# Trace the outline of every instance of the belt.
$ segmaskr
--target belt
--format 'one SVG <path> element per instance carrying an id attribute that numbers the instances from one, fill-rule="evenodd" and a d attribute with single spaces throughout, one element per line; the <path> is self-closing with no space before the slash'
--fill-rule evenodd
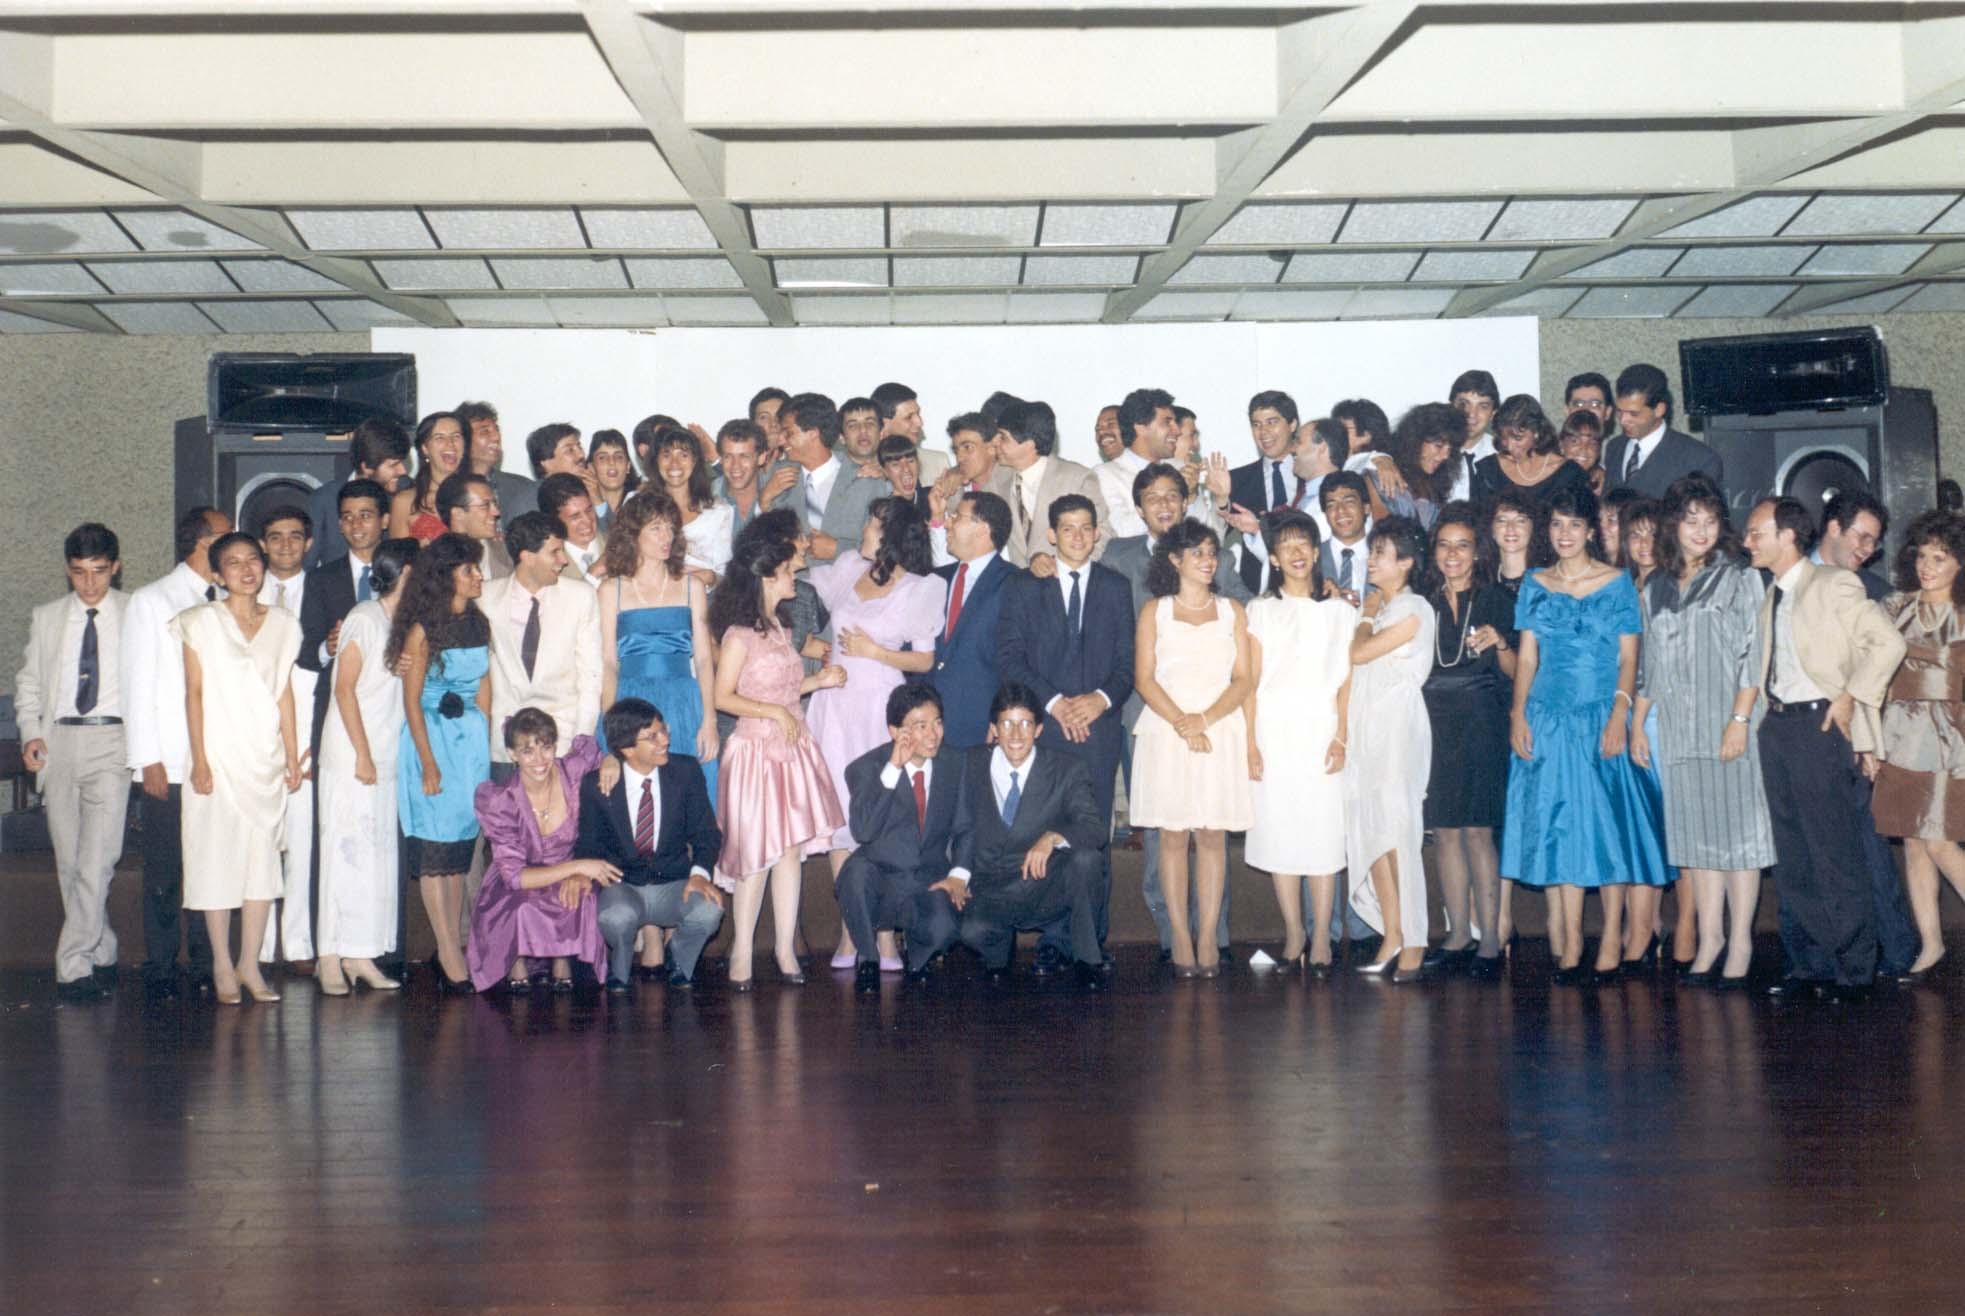
<path id="1" fill-rule="evenodd" d="M 1768 703 L 1770 715 L 1780 715 L 1824 712 L 1829 708 L 1831 700 L 1823 699 L 1794 703 L 1785 703 L 1769 696 Z"/>
<path id="2" fill-rule="evenodd" d="M 99 726 L 122 725 L 123 719 L 118 716 L 73 716 L 71 717 L 60 717 L 55 720 L 55 725 L 66 726 Z"/>

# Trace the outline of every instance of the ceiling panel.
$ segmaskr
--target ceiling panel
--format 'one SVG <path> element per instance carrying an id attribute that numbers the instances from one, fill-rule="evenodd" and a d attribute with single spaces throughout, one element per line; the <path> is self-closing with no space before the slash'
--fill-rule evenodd
<path id="1" fill-rule="evenodd" d="M 1023 280 L 1026 285 L 1042 286 L 1110 284 L 1130 284 L 1135 278 L 1140 262 L 1139 256 L 1128 253 L 1120 255 L 1087 255 L 1067 256 L 1031 255 L 1025 259 Z"/>
<path id="2" fill-rule="evenodd" d="M 1680 317 L 1759 317 L 1769 313 L 1791 294 L 1798 284 L 1767 284 L 1713 285 L 1703 289 L 1675 313 Z"/>
<path id="3" fill-rule="evenodd" d="M 78 262 L 44 262 L 40 263 L 0 263 L 0 295 L 45 294 L 100 294 L 105 288 Z"/>
<path id="4" fill-rule="evenodd" d="M 376 272 L 390 288 L 409 290 L 449 290 L 494 289 L 499 286 L 486 263 L 478 259 L 381 259 L 373 262 Z"/>
<path id="5" fill-rule="evenodd" d="M 1823 194 L 1815 198 L 1783 231 L 1788 236 L 1827 236 L 1845 234 L 1917 233 L 1959 199 L 1957 193 L 1944 193 Z"/>
<path id="6" fill-rule="evenodd" d="M 1806 194 L 1751 197 L 1666 230 L 1661 236 L 1669 238 L 1715 238 L 1771 236 L 1781 231 L 1783 227 L 1810 199 Z"/>
<path id="7" fill-rule="evenodd" d="M 893 319 L 895 324 L 999 324 L 1004 322 L 1007 312 L 1007 293 L 976 293 L 972 294 L 896 294 L 893 299 Z"/>
<path id="8" fill-rule="evenodd" d="M 602 249 L 693 250 L 716 249 L 717 242 L 701 216 L 694 209 L 637 209 L 588 206 L 581 209 L 581 218 L 594 246 Z"/>
<path id="9" fill-rule="evenodd" d="M 1811 253 L 1812 249 L 1805 245 L 1744 245 L 1740 246 L 1691 248 L 1670 269 L 1671 277 L 1678 278 L 1780 276 L 1791 275 Z"/>
<path id="10" fill-rule="evenodd" d="M 448 308 L 465 327 L 556 327 L 558 322 L 543 298 L 457 298 L 447 301 Z"/>
<path id="11" fill-rule="evenodd" d="M 1965 312 L 1965 283 L 1955 282 L 1939 282 L 1925 285 L 1912 296 L 1895 307 L 1899 312 Z"/>
<path id="12" fill-rule="evenodd" d="M 893 280 L 896 287 L 965 286 L 1000 286 L 1016 284 L 1019 279 L 1023 258 L 1015 255 L 1000 256 L 914 257 L 896 256 L 893 261 Z"/>
<path id="13" fill-rule="evenodd" d="M 1053 203 L 1045 206 L 1039 244 L 1046 247 L 1089 246 L 1156 246 L 1169 241 L 1178 208 L 1171 204 L 1118 205 L 1075 203 Z"/>
<path id="14" fill-rule="evenodd" d="M 15 334 L 31 334 L 85 332 L 72 326 L 0 309 L 0 333 Z"/>
<path id="15" fill-rule="evenodd" d="M 344 286 L 302 265 L 281 260 L 233 260 L 222 262 L 224 269 L 243 291 L 258 293 L 295 292 L 328 292 L 344 290 Z"/>
<path id="16" fill-rule="evenodd" d="M 227 333 L 326 332 L 334 327 L 310 303 L 302 300 L 276 300 L 200 302 L 198 307 Z"/>
<path id="17" fill-rule="evenodd" d="M 129 303 L 97 303 L 97 309 L 129 334 L 154 334 L 177 333 L 207 334 L 219 332 L 217 325 L 203 314 L 196 305 L 186 302 L 135 302 Z"/>
<path id="18" fill-rule="evenodd" d="M 1414 281 L 1501 281 L 1518 279 L 1528 268 L 1537 253 L 1531 249 L 1489 251 L 1473 250 L 1432 251 L 1423 257 L 1411 276 Z"/>
<path id="19" fill-rule="evenodd" d="M 490 262 L 499 284 L 508 289 L 625 289 L 630 285 L 618 259 L 493 258 Z"/>
<path id="20" fill-rule="evenodd" d="M 429 207 L 423 213 L 442 247 L 470 250 L 580 249 L 588 246 L 573 209 L 528 208 L 473 209 Z"/>
<path id="21" fill-rule="evenodd" d="M 665 327 L 671 320 L 666 300 L 655 296 L 619 298 L 577 298 L 556 297 L 548 299 L 548 306 L 562 327 L 621 328 Z"/>
<path id="22" fill-rule="evenodd" d="M 1232 312 L 1239 294 L 1232 291 L 1218 292 L 1185 292 L 1163 293 L 1152 299 L 1135 314 L 1135 320 L 1217 320 L 1225 318 Z"/>
<path id="23" fill-rule="evenodd" d="M 1419 260 L 1421 254 L 1412 250 L 1364 253 L 1318 252 L 1299 253 L 1291 258 L 1282 281 L 1288 283 L 1403 282 Z"/>
<path id="24" fill-rule="evenodd" d="M 1809 275 L 1890 275 L 1904 272 L 1931 249 L 1929 244 L 1901 244 L 1897 243 L 1839 244 L 1832 243 L 1823 245 L 1799 272 Z"/>
<path id="25" fill-rule="evenodd" d="M 728 261 L 719 256 L 686 258 L 628 258 L 624 261 L 630 281 L 637 288 L 660 289 L 739 289 L 743 287 L 742 279 Z"/>
<path id="26" fill-rule="evenodd" d="M 915 248 L 1029 247 L 1035 245 L 1040 211 L 1036 205 L 1013 206 L 895 205 L 890 211 L 891 245 L 896 249 Z"/>
<path id="27" fill-rule="evenodd" d="M 767 324 L 765 314 L 752 299 L 743 298 L 702 296 L 666 298 L 664 303 L 672 322 L 678 325 L 735 326 Z"/>
<path id="28" fill-rule="evenodd" d="M 856 325 L 886 325 L 892 323 L 892 299 L 890 295 L 859 296 L 812 294 L 800 294 L 792 298 L 793 316 L 798 324 L 847 326 Z"/>
<path id="29" fill-rule="evenodd" d="M 1102 318 L 1107 298 L 1106 294 L 1098 292 L 1012 292 L 1008 297 L 1007 320 L 1011 323 L 1077 323 L 1096 322 Z"/>
<path id="30" fill-rule="evenodd" d="M 1371 201 L 1354 204 L 1337 240 L 1342 243 L 1414 243 L 1467 242 L 1481 239 L 1503 206 L 1501 200 Z"/>
<path id="31" fill-rule="evenodd" d="M 1570 279 L 1603 279 L 1646 278 L 1662 276 L 1681 254 L 1682 248 L 1660 248 L 1634 247 L 1581 267 L 1563 277 Z"/>
<path id="32" fill-rule="evenodd" d="M 1814 308 L 1810 314 L 1832 315 L 1837 314 L 1863 314 L 1884 313 L 1894 310 L 1918 289 L 1913 286 L 1903 286 L 1854 297 L 1829 305 Z"/>
<path id="33" fill-rule="evenodd" d="M 290 208 L 284 213 L 295 230 L 311 249 L 321 251 L 381 250 L 424 250 L 436 248 L 436 241 L 420 214 L 413 208 L 372 209 L 336 209 Z"/>
<path id="34" fill-rule="evenodd" d="M 1451 302 L 1457 289 L 1368 288 L 1358 290 L 1344 307 L 1340 318 L 1357 319 L 1429 318 L 1442 313 Z"/>
<path id="35" fill-rule="evenodd" d="M 260 245 L 199 217 L 180 210 L 116 210 L 113 215 L 146 251 L 256 250 Z"/>
<path id="36" fill-rule="evenodd" d="M 117 253 L 137 251 L 137 243 L 105 213 L 100 211 L 17 211 L 0 213 L 0 254 L 16 255 Z"/>
<path id="37" fill-rule="evenodd" d="M 1326 244 L 1334 239 L 1348 208 L 1345 202 L 1307 204 L 1287 203 L 1255 204 L 1244 206 L 1209 239 L 1208 245 L 1304 246 Z"/>
<path id="38" fill-rule="evenodd" d="M 1236 304 L 1232 318 L 1237 320 L 1335 320 L 1355 295 L 1352 289 L 1313 290 L 1279 289 L 1255 289 L 1244 294 Z"/>
<path id="39" fill-rule="evenodd" d="M 782 288 L 828 288 L 883 287 L 888 285 L 887 259 L 883 257 L 795 258 L 780 257 L 772 261 L 778 286 Z"/>
<path id="40" fill-rule="evenodd" d="M 1555 199 L 1518 199 L 1509 203 L 1488 234 L 1489 240 L 1500 241 L 1601 240 L 1614 234 L 1636 206 L 1638 198 L 1630 197 Z"/>
<path id="41" fill-rule="evenodd" d="M 96 261 L 90 263 L 89 269 L 111 292 L 119 294 L 190 294 L 233 293 L 240 290 L 216 261 L 192 260 L 167 261 Z"/>
<path id="42" fill-rule="evenodd" d="M 1530 315 L 1546 318 L 1555 318 L 1564 314 L 1587 290 L 1575 287 L 1550 286 L 1534 290 L 1506 300 L 1480 313 L 1484 316 L 1505 316 Z"/>
<path id="43" fill-rule="evenodd" d="M 401 313 L 369 301 L 349 299 L 325 299 L 314 302 L 315 307 L 337 331 L 352 332 L 381 327 L 412 326 L 417 322 Z"/>
<path id="44" fill-rule="evenodd" d="M 887 245 L 884 209 L 880 206 L 775 208 L 754 206 L 749 211 L 757 247 L 768 250 L 789 250 L 843 248 L 879 248 Z"/>
<path id="45" fill-rule="evenodd" d="M 1570 318 L 1657 318 L 1667 316 L 1694 295 L 1693 288 L 1682 286 L 1618 287 L 1589 289 L 1567 312 Z"/>
<path id="46" fill-rule="evenodd" d="M 1167 281 L 1170 285 L 1193 284 L 1267 284 L 1276 282 L 1285 267 L 1285 262 L 1261 253 L 1232 255 L 1198 255 L 1193 257 Z"/>

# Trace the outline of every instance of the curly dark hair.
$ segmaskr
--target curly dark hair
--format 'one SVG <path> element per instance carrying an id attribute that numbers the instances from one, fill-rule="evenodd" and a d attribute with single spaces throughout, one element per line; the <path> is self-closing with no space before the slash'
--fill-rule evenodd
<path id="1" fill-rule="evenodd" d="M 708 605 L 708 625 L 712 638 L 720 645 L 727 630 L 741 626 L 762 634 L 769 630 L 764 604 L 764 583 L 795 556 L 796 543 L 778 536 L 760 535 L 738 540 L 724 575 L 710 594 Z M 791 598 L 781 601 L 773 619 L 789 629 Z"/>
<path id="2" fill-rule="evenodd" d="M 470 471 L 472 428 L 470 422 L 457 412 L 439 411 L 424 416 L 417 426 L 413 445 L 418 467 L 413 484 L 413 508 L 420 510 L 434 505 L 436 480 L 428 454 L 428 443 L 439 423 L 447 420 L 454 422 L 460 427 L 464 441 L 462 457 L 458 471 Z"/>
<path id="3" fill-rule="evenodd" d="M 1412 407 L 1402 415 L 1390 439 L 1390 454 L 1412 494 L 1439 506 L 1448 501 L 1454 484 L 1455 462 L 1451 456 L 1430 474 L 1424 471 L 1419 455 L 1426 442 L 1446 443 L 1450 454 L 1457 454 L 1465 435 L 1466 423 L 1461 413 L 1446 403 L 1424 403 Z"/>
<path id="4" fill-rule="evenodd" d="M 1149 594 L 1155 598 L 1171 596 L 1179 589 L 1179 573 L 1172 556 L 1206 544 L 1219 551 L 1219 538 L 1215 531 L 1193 518 L 1187 518 L 1169 529 L 1155 547 L 1148 566 L 1146 582 Z M 1210 592 L 1218 592 L 1218 587 L 1211 581 Z"/>
<path id="5" fill-rule="evenodd" d="M 1391 516 L 1374 523 L 1367 542 L 1374 547 L 1381 542 L 1390 542 L 1398 559 L 1411 561 L 1412 565 L 1407 582 L 1408 589 L 1415 595 L 1426 597 L 1438 586 L 1438 576 L 1431 559 L 1426 531 L 1415 517 Z"/>
<path id="6" fill-rule="evenodd" d="M 434 539 L 416 555 L 394 618 L 384 660 L 392 668 L 402 654 L 411 631 L 419 625 L 424 629 L 431 670 L 443 670 L 443 653 L 449 649 L 475 647 L 488 643 L 488 623 L 475 602 L 469 602 L 461 612 L 452 611 L 456 593 L 455 574 L 461 567 L 480 565 L 483 550 L 476 540 L 450 531 Z"/>
<path id="7" fill-rule="evenodd" d="M 1914 594 L 1922 590 L 1915 573 L 1918 551 L 1927 544 L 1940 548 L 1965 568 L 1965 515 L 1942 509 L 1934 509 L 1917 516 L 1907 528 L 1903 545 L 1896 556 L 1894 572 L 1898 589 Z M 1952 583 L 1952 601 L 1955 606 L 1965 606 L 1965 570 L 1961 570 Z"/>
<path id="8" fill-rule="evenodd" d="M 1695 474 L 1678 480 L 1669 487 L 1654 523 L 1654 562 L 1657 573 L 1674 580 L 1680 577 L 1686 565 L 1679 542 L 1679 526 L 1687 513 L 1700 507 L 1712 512 L 1719 524 L 1720 534 L 1707 556 L 1705 566 L 1740 558 L 1740 542 L 1728 523 L 1725 495 L 1704 475 Z M 1622 520 L 1620 516 L 1620 541 Z"/>
<path id="9" fill-rule="evenodd" d="M 1492 543 L 1494 521 L 1503 510 L 1517 512 L 1527 517 L 1531 523 L 1527 555 L 1526 569 L 1531 571 L 1550 565 L 1555 559 L 1546 534 L 1546 517 L 1543 508 L 1534 500 L 1509 487 L 1497 491 L 1482 506 L 1484 536 Z"/>
<path id="10" fill-rule="evenodd" d="M 1538 400 L 1530 394 L 1517 394 L 1509 397 L 1497 410 L 1491 422 L 1491 429 L 1498 440 L 1507 430 L 1523 430 L 1531 435 L 1531 452 L 1540 455 L 1555 453 L 1558 449 L 1558 435 Z"/>
<path id="11" fill-rule="evenodd" d="M 1578 485 L 1553 491 L 1544 504 L 1539 538 L 1550 545 L 1551 562 L 1554 554 L 1549 530 L 1556 516 L 1572 517 L 1584 521 L 1588 528 L 1586 555 L 1596 561 L 1606 561 L 1601 539 L 1599 517 L 1599 499 L 1586 485 Z"/>
<path id="12" fill-rule="evenodd" d="M 1454 500 L 1441 507 L 1432 528 L 1429 558 L 1437 575 L 1437 554 L 1438 538 L 1444 529 L 1454 526 L 1462 527 L 1472 533 L 1475 543 L 1475 555 L 1470 584 L 1476 590 L 1495 581 L 1498 575 L 1499 550 L 1488 530 L 1488 520 L 1471 500 Z M 1445 585 L 1441 577 L 1441 589 Z"/>
<path id="13" fill-rule="evenodd" d="M 632 578 L 641 566 L 639 535 L 652 520 L 667 520 L 673 532 L 671 548 L 665 565 L 672 576 L 679 577 L 683 574 L 687 548 L 680 509 L 665 490 L 653 482 L 625 499 L 608 534 L 608 542 L 602 561 L 604 576 Z"/>
<path id="14" fill-rule="evenodd" d="M 925 520 L 911 500 L 897 497 L 875 499 L 869 506 L 869 519 L 881 525 L 881 543 L 869 574 L 876 584 L 885 586 L 897 570 L 921 576 L 931 575 L 934 567 L 932 545 Z"/>
<path id="15" fill-rule="evenodd" d="M 1604 501 L 1606 505 L 1616 503 L 1619 523 L 1619 540 L 1618 551 L 1612 564 L 1626 570 L 1635 582 L 1639 579 L 1640 565 L 1632 559 L 1627 547 L 1633 528 L 1648 523 L 1653 533 L 1653 572 L 1658 570 L 1657 548 L 1661 509 L 1657 502 L 1638 495 L 1618 502 L 1616 495 L 1635 492 L 1627 487 L 1613 491 Z"/>
<path id="16" fill-rule="evenodd" d="M 656 484 L 660 482 L 660 457 L 670 449 L 684 450 L 689 454 L 692 463 L 686 487 L 693 511 L 704 509 L 713 501 L 712 483 L 698 441 L 689 431 L 676 427 L 664 427 L 655 434 L 649 451 Z"/>

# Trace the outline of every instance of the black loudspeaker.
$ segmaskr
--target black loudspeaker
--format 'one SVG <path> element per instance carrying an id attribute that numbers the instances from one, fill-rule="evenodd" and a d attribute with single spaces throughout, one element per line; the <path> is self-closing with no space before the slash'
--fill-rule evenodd
<path id="1" fill-rule="evenodd" d="M 216 431 L 297 430 L 325 432 L 350 431 L 366 419 L 389 419 L 411 429 L 417 424 L 415 358 L 407 354 L 327 354 L 215 353 L 209 359 L 207 389 L 209 426 Z"/>
<path id="2" fill-rule="evenodd" d="M 1929 390 L 1890 387 L 1882 405 L 1834 410 L 1787 411 L 1768 415 L 1708 415 L 1703 438 L 1722 456 L 1732 526 L 1741 528 L 1753 506 L 1767 495 L 1795 496 L 1817 515 L 1836 492 L 1850 487 L 1871 493 L 1892 512 L 1888 548 L 1893 554 L 1911 517 L 1938 504 L 1938 420 Z"/>
<path id="3" fill-rule="evenodd" d="M 1890 381 L 1881 337 L 1872 326 L 1851 329 L 1681 341 L 1679 351 L 1684 411 L 1691 416 L 1722 414 L 1771 414 L 1819 408 L 1875 407 L 1886 403 Z"/>
<path id="4" fill-rule="evenodd" d="M 214 433 L 203 416 L 178 421 L 175 426 L 176 514 L 180 517 L 194 506 L 211 505 L 228 514 L 238 528 L 257 534 L 265 513 L 284 504 L 305 505 L 312 493 L 324 484 L 345 479 L 353 467 L 347 455 L 349 435 L 299 431 L 255 433 Z"/>

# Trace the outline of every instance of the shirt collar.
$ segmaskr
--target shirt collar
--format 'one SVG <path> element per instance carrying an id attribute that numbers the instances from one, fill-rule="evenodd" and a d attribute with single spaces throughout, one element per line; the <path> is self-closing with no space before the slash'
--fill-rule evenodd
<path id="1" fill-rule="evenodd" d="M 1668 423 L 1662 419 L 1656 427 L 1644 435 L 1631 440 L 1640 453 L 1640 460 L 1652 450 L 1668 428 Z"/>
<path id="2" fill-rule="evenodd" d="M 1814 565 L 1807 558 L 1803 558 L 1794 564 L 1775 581 L 1776 585 L 1784 590 L 1791 591 L 1797 583 L 1805 568 Z"/>
<path id="3" fill-rule="evenodd" d="M 964 564 L 968 567 L 970 575 L 978 575 L 987 568 L 990 563 L 999 555 L 999 551 L 993 550 Z"/>
<path id="4" fill-rule="evenodd" d="M 1020 788 L 1029 783 L 1039 752 L 1034 744 L 1031 751 L 1021 764 L 1012 767 L 1003 749 L 999 746 L 992 749 L 991 766 L 992 776 L 1001 776 L 1006 778 L 1011 771 L 1018 773 Z"/>
<path id="5" fill-rule="evenodd" d="M 626 760 L 621 760 L 624 787 L 627 793 L 626 797 L 631 817 L 638 807 L 643 781 L 656 781 L 654 793 L 658 808 L 660 795 L 659 780 L 660 767 L 645 775 L 638 772 L 627 764 Z"/>

